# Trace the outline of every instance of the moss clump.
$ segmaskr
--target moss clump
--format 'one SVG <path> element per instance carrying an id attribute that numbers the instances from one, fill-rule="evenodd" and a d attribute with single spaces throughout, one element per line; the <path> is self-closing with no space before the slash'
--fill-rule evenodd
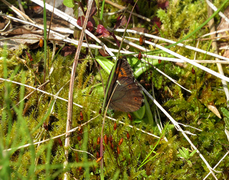
<path id="1" fill-rule="evenodd" d="M 23 83 L 32 87 L 40 87 L 45 93 L 13 83 L 5 82 L 0 84 L 1 123 L 0 130 L 1 135 L 0 152 L 0 164 L 1 170 L 0 175 L 1 179 L 56 179 L 63 178 L 66 169 L 70 179 L 76 178 L 83 179 L 87 177 L 96 179 L 100 178 L 100 170 L 99 163 L 94 163 L 99 156 L 100 146 L 99 141 L 101 130 L 102 116 L 99 116 L 85 126 L 80 126 L 96 116 L 91 110 L 99 112 L 104 92 L 99 84 L 109 76 L 101 69 L 101 78 L 90 57 L 85 57 L 79 61 L 76 72 L 74 91 L 74 102 L 84 107 L 82 108 L 74 104 L 73 109 L 72 127 L 81 127 L 71 134 L 71 142 L 70 147 L 64 147 L 64 136 L 39 144 L 19 149 L 19 147 L 28 143 L 43 141 L 61 134 L 65 133 L 67 114 L 67 102 L 60 99 L 55 99 L 54 94 L 68 100 L 69 82 L 73 60 L 72 56 L 65 57 L 57 56 L 55 60 L 51 60 L 51 49 L 48 49 L 47 65 L 44 65 L 44 50 L 29 52 L 32 56 L 33 62 L 20 50 L 12 52 L 0 49 L 0 56 L 5 58 L 0 65 L 0 73 L 1 77 Z M 107 119 L 104 131 L 104 173 L 106 180 L 116 176 L 120 179 L 160 179 L 202 179 L 209 171 L 197 153 L 187 159 L 181 156 L 179 150 L 185 148 L 193 152 L 188 142 L 171 124 L 166 132 L 167 142 L 163 139 L 157 144 L 158 139 L 136 130 L 136 127 L 160 136 L 157 126 L 139 121 L 131 121 L 125 113 L 116 113 L 112 115 L 119 120 L 115 123 Z M 212 167 L 227 153 L 228 141 L 224 132 L 225 128 L 225 123 L 207 108 L 209 104 L 214 105 L 218 108 L 222 107 L 226 108 L 226 100 L 220 80 L 205 72 L 187 64 L 180 66 L 168 62 L 160 64 L 155 63 L 159 69 L 174 79 L 183 86 L 192 91 L 192 94 L 184 90 L 153 69 L 147 71 L 138 78 L 144 81 L 150 86 L 149 93 L 153 93 L 151 88 L 154 87 L 155 97 L 166 109 L 174 119 L 181 123 L 196 127 L 202 130 L 201 132 L 187 127 L 182 128 L 197 135 L 189 137 Z M 141 14 L 151 17 L 157 15 L 163 24 L 160 32 L 163 37 L 177 41 L 181 39 L 193 31 L 207 19 L 207 5 L 201 1 L 170 1 L 170 7 L 166 10 L 157 9 L 155 2 L 144 1 L 138 1 Z M 176 46 L 172 50 L 190 59 L 211 59 L 212 57 Z M 227 156 L 216 169 L 224 173 L 216 175 L 220 179 L 228 179 L 228 170 L 229 160 Z M 150 109 L 146 110 L 152 114 L 151 122 L 158 114 L 164 124 L 169 120 L 161 113 L 156 113 L 154 104 L 148 99 Z M 196 47 L 197 38 L 209 31 L 206 27 L 199 31 L 188 41 L 182 43 Z M 198 43 L 201 49 L 213 52 L 211 48 L 211 41 L 202 41 Z M 65 159 L 64 149 L 69 148 L 69 165 L 64 171 L 63 166 Z M 149 158 L 153 158 L 141 167 L 140 167 L 146 156 L 154 151 Z M 51 72 L 43 73 L 44 66 L 55 69 Z M 148 10 L 140 8 L 147 3 L 154 7 Z M 202 64 L 216 71 L 216 65 Z M 228 69 L 225 65 L 223 69 L 226 76 L 229 76 Z M 147 29 L 153 34 L 152 25 L 148 24 Z M 215 1 L 216 7 L 223 1 Z M 157 54 L 158 50 L 153 48 L 153 54 Z M 134 128 L 129 128 L 129 124 L 134 125 Z M 12 148 L 9 152 L 2 150 Z M 125 124 L 118 123 L 123 120 Z M 142 64 L 137 61 L 137 65 Z M 143 25 L 139 22 L 138 26 Z"/>

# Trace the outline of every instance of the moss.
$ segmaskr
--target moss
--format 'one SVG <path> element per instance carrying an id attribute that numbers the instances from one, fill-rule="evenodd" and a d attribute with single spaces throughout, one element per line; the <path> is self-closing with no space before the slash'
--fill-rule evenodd
<path id="1" fill-rule="evenodd" d="M 114 128 L 114 121 L 106 120 L 104 132 L 108 138 L 107 143 L 104 139 L 104 172 L 106 180 L 114 177 L 117 171 L 120 170 L 118 178 L 123 179 L 201 179 L 207 174 L 208 169 L 199 157 L 197 153 L 190 158 L 191 164 L 177 155 L 182 146 L 191 149 L 185 138 L 171 125 L 166 132 L 167 142 L 162 139 L 154 150 L 157 139 L 138 131 L 134 128 L 130 129 L 127 125 L 132 124 L 139 128 L 160 136 L 159 128 L 143 122 L 135 124 L 128 119 L 126 113 L 113 113 L 114 117 L 125 122 L 126 124 L 117 123 L 117 128 Z M 212 167 L 215 165 L 228 149 L 228 141 L 224 132 L 225 124 L 206 107 L 212 102 L 217 108 L 226 106 L 226 101 L 220 80 L 211 75 L 188 64 L 181 68 L 173 63 L 164 63 L 156 66 L 183 86 L 189 89 L 192 93 L 187 92 L 154 70 L 149 70 L 142 77 L 149 83 L 154 85 L 156 98 L 178 122 L 200 128 L 202 132 L 186 127 L 182 128 L 197 135 L 189 137 Z M 67 107 L 67 102 L 52 97 L 46 94 L 26 88 L 24 95 L 29 95 L 25 100 L 22 111 L 19 111 L 20 91 L 20 86 L 13 83 L 0 83 L 1 124 L 0 131 L 2 136 L 0 150 L 16 147 L 29 143 L 31 137 L 36 141 L 44 140 L 66 132 Z M 25 178 L 46 179 L 47 173 L 51 173 L 50 179 L 63 178 L 63 164 L 65 160 L 64 149 L 64 137 L 20 150 L 13 150 L 6 156 L 0 158 L 1 165 L 6 171 L 8 177 L 21 179 Z M 163 23 L 161 30 L 164 37 L 177 41 L 193 31 L 206 20 L 207 8 L 203 1 L 183 0 L 185 1 L 170 1 L 170 6 L 168 10 L 158 10 L 154 12 L 156 5 L 153 1 L 149 3 L 154 7 L 148 11 L 141 8 L 150 1 L 139 1 L 138 4 L 143 15 L 151 18 L 156 14 Z M 77 64 L 74 91 L 74 101 L 85 108 L 73 107 L 72 127 L 76 127 L 96 116 L 90 110 L 98 112 L 102 104 L 103 92 L 98 84 L 106 80 L 109 76 L 101 69 L 102 79 L 89 56 Z M 84 161 L 93 162 L 98 158 L 100 147 L 96 140 L 100 137 L 102 117 L 100 116 L 76 132 L 71 133 L 71 148 L 69 148 L 69 161 L 72 166 L 68 169 L 70 178 L 84 179 L 86 174 Z M 22 74 L 25 73 L 26 78 L 24 83 L 33 87 L 38 87 L 44 83 L 44 56 L 43 51 L 27 51 L 34 57 L 32 62 L 21 49 L 13 52 L 8 51 L 6 56 L 7 72 L 6 77 L 21 83 Z M 63 57 L 58 55 L 55 60 L 51 60 L 51 49 L 47 49 L 49 56 L 46 66 L 55 68 L 52 73 L 47 72 L 46 77 L 50 82 L 41 88 L 47 92 L 68 99 L 68 92 L 73 56 Z M 211 57 L 177 46 L 170 49 L 190 59 L 210 59 Z M 220 164 L 217 170 L 221 170 L 225 174 L 216 174 L 219 179 L 228 179 L 228 173 L 229 158 L 227 157 Z M 194 38 L 182 43 L 196 47 L 196 38 L 208 32 L 206 27 L 195 33 Z M 72 149 L 82 150 L 83 146 L 85 129 L 88 129 L 87 151 L 94 156 L 88 155 L 85 159 L 85 154 Z M 90 178 L 99 178 L 100 169 L 99 164 L 90 167 Z M 199 48 L 213 52 L 210 45 L 212 41 L 200 41 Z M 156 152 L 154 157 L 140 168 L 140 164 L 152 150 Z M 0 75 L 4 78 L 3 63 L 0 63 Z M 169 121 L 161 112 L 160 116 L 163 123 Z M 216 65 L 202 64 L 216 71 Z M 155 110 L 155 106 L 149 100 L 152 114 Z M 227 65 L 223 69 L 226 76 L 229 75 Z M 222 1 L 215 1 L 215 5 L 219 6 Z M 0 48 L 0 55 L 4 56 L 3 50 Z M 51 125 L 51 129 L 46 129 L 45 126 Z M 25 63 L 19 57 L 24 57 Z M 52 112 L 46 116 L 51 108 Z M 31 134 L 26 131 L 27 127 Z M 119 143 L 123 139 L 122 145 Z M 50 160 L 48 155 L 50 152 Z M 41 126 L 34 130 L 39 125 Z"/>

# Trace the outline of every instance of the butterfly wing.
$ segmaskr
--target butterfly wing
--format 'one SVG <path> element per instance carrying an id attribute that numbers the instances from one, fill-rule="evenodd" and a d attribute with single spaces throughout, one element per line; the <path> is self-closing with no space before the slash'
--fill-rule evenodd
<path id="1" fill-rule="evenodd" d="M 109 76 L 106 87 L 106 89 L 105 91 L 109 90 L 108 91 L 106 102 L 106 107 L 107 105 L 107 104 L 111 97 L 111 95 L 115 86 L 117 78 L 118 78 L 118 74 L 119 70 L 121 67 L 122 61 L 118 60 L 117 63 L 116 67 L 115 72 L 111 81 L 111 83 L 109 89 L 107 89 L 108 88 L 108 84 L 110 80 L 113 69 L 112 67 L 112 69 Z"/>
<path id="2" fill-rule="evenodd" d="M 135 83 L 135 78 L 134 78 L 132 70 L 129 64 L 126 59 L 127 58 L 123 58 L 118 60 L 114 75 L 109 89 L 108 91 L 108 95 L 106 103 L 106 105 L 111 97 L 109 107 L 110 108 L 116 111 L 129 112 L 133 112 L 139 109 L 143 104 L 143 100 L 144 98 L 140 87 L 136 81 Z M 114 89 L 114 91 L 113 95 L 111 98 L 112 93 Z"/>
<path id="3" fill-rule="evenodd" d="M 115 88 L 115 92 L 112 97 L 111 100 L 109 107 L 117 111 L 128 112 L 133 112 L 138 110 L 143 104 L 143 98 L 144 98 L 140 88 L 133 78 L 127 78 L 129 77 L 125 78 L 121 78 L 119 81 L 116 89 Z"/>

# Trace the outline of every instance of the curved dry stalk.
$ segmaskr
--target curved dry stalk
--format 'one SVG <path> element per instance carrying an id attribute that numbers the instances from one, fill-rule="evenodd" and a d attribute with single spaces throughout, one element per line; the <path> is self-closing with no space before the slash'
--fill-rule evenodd
<path id="1" fill-rule="evenodd" d="M 97 158 L 92 154 L 86 151 L 75 149 L 71 147 L 69 148 L 74 151 L 88 154 L 94 158 L 95 159 Z"/>
<path id="2" fill-rule="evenodd" d="M 73 101 L 73 95 L 74 83 L 76 68 L 78 64 L 78 61 L 81 50 L 83 38 L 84 38 L 85 31 L 89 16 L 93 1 L 94 0 L 89 0 L 88 2 L 88 6 L 84 22 L 80 37 L 79 41 L 79 45 L 78 45 L 74 60 L 72 69 L 70 82 L 69 91 L 68 109 L 67 116 L 66 128 L 66 132 L 67 132 L 71 129 L 72 119 Z M 70 133 L 67 133 L 65 139 L 65 157 L 66 159 L 64 163 L 64 169 L 66 168 L 68 163 L 68 159 L 70 143 Z M 65 180 L 68 179 L 68 172 L 65 172 L 64 177 Z"/>
<path id="3" fill-rule="evenodd" d="M 177 85 L 186 91 L 190 93 L 191 93 L 193 92 L 189 90 L 181 85 L 175 80 L 169 76 L 159 69 L 154 66 L 149 62 L 143 59 L 140 60 L 142 61 L 149 64 L 157 71 L 161 74 L 163 75 L 175 84 Z M 141 70 L 141 68 L 138 69 Z"/>

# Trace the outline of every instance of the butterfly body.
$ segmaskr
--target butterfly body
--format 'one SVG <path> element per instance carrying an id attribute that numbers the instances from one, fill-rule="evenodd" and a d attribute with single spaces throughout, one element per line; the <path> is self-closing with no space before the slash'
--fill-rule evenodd
<path id="1" fill-rule="evenodd" d="M 114 110 L 116 111 L 129 112 L 133 112 L 138 110 L 143 104 L 143 100 L 144 98 L 140 87 L 136 81 L 133 74 L 131 67 L 126 59 L 127 58 L 122 58 L 118 60 L 114 75 L 111 81 L 111 84 L 108 90 L 107 100 L 106 101 L 106 106 L 108 103 L 110 99 L 109 108 Z M 111 74 L 110 73 L 109 79 L 111 78 Z M 106 86 L 106 90 L 107 92 L 107 88 Z"/>

